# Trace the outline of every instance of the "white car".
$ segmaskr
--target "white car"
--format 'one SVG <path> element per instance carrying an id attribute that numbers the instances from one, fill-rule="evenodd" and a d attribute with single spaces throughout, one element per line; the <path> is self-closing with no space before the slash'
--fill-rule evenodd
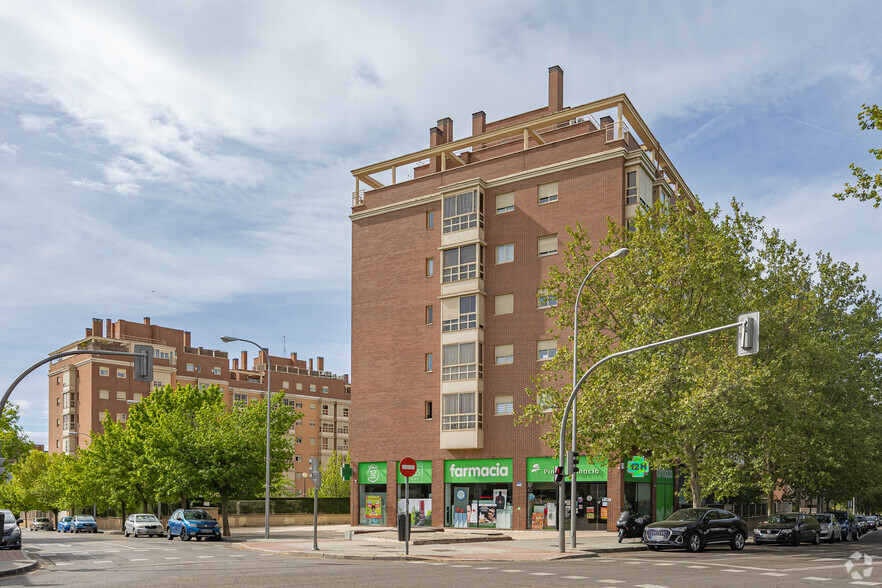
<path id="1" fill-rule="evenodd" d="M 164 536 L 163 526 L 159 519 L 154 514 L 131 514 L 127 519 L 124 526 L 124 533 L 125 537 L 142 535 L 155 536 Z"/>

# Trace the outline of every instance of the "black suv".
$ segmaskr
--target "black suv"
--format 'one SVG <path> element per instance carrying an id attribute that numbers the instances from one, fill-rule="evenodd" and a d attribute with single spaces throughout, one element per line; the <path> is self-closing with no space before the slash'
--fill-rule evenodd
<path id="1" fill-rule="evenodd" d="M 712 544 L 727 544 L 734 550 L 742 550 L 748 535 L 746 524 L 735 514 L 721 509 L 707 508 L 689 508 L 676 511 L 663 521 L 652 523 L 645 528 L 642 541 L 652 550 L 657 550 L 663 547 L 684 548 L 690 552 L 697 552 Z"/>

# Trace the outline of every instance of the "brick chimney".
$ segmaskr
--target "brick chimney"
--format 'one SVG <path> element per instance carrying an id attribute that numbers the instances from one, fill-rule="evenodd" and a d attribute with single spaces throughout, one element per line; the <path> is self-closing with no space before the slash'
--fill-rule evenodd
<path id="1" fill-rule="evenodd" d="M 309 371 L 313 371 L 313 360 L 311 357 L 308 361 L 308 367 Z"/>
<path id="2" fill-rule="evenodd" d="M 563 77 L 564 73 L 561 67 L 556 65 L 549 68 L 549 96 L 548 109 L 549 113 L 557 112 L 563 109 Z"/>
<path id="3" fill-rule="evenodd" d="M 322 357 L 317 357 L 316 361 L 317 365 L 317 370 L 320 371 L 324 371 L 324 358 Z"/>
<path id="4" fill-rule="evenodd" d="M 191 333 L 185 330 L 184 335 L 184 346 L 186 347 L 190 347 L 191 345 Z"/>
<path id="5" fill-rule="evenodd" d="M 107 318 L 106 320 L 105 318 L 105 329 L 104 336 L 111 338 L 113 337 L 112 332 L 112 323 L 111 319 Z M 100 334 L 99 332 L 99 336 L 101 336 Z"/>
<path id="6" fill-rule="evenodd" d="M 486 131 L 486 113 L 482 110 L 472 114 L 473 119 L 472 122 L 472 134 L 473 136 L 481 134 Z"/>
<path id="7" fill-rule="evenodd" d="M 241 359 L 240 362 L 242 366 L 242 369 L 247 370 L 248 368 L 248 352 L 243 350 L 240 354 Z"/>
<path id="8" fill-rule="evenodd" d="M 147 326 L 150 326 L 150 317 L 143 317 L 143 324 Z"/>
<path id="9" fill-rule="evenodd" d="M 93 330 L 92 332 L 92 328 L 86 328 L 85 331 L 85 336 L 88 337 L 92 336 Z"/>
<path id="10" fill-rule="evenodd" d="M 441 131 L 443 135 L 443 143 L 449 143 L 453 141 L 453 121 L 450 117 L 446 117 L 437 121 L 437 126 Z"/>
<path id="11" fill-rule="evenodd" d="M 232 361 L 232 369 L 234 370 L 238 370 L 239 368 L 239 362 L 238 358 L 233 358 Z"/>
<path id="12" fill-rule="evenodd" d="M 103 336 L 103 332 L 102 321 L 101 319 L 93 318 L 92 323 L 91 334 L 95 336 L 99 337 Z"/>

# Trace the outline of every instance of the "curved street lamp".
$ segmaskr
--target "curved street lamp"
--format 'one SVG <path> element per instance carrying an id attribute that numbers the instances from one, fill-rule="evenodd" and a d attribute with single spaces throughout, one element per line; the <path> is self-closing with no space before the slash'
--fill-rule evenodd
<path id="1" fill-rule="evenodd" d="M 265 539 L 270 538 L 269 524 L 270 502 L 270 491 L 271 477 L 270 473 L 271 441 L 271 389 L 270 378 L 271 374 L 269 349 L 263 347 L 252 341 L 245 339 L 227 336 L 222 336 L 221 340 L 226 343 L 238 341 L 252 344 L 265 353 L 266 359 L 267 401 L 266 444 L 266 468 L 265 491 Z M 247 365 L 242 367 L 247 370 Z"/>
<path id="2" fill-rule="evenodd" d="M 573 379 L 572 390 L 576 392 L 578 373 L 578 323 L 579 301 L 583 290 L 588 280 L 596 268 L 608 260 L 627 256 L 630 250 L 626 248 L 620 248 L 597 262 L 586 275 L 583 279 L 578 290 L 574 306 L 573 329 L 574 346 L 573 351 Z M 575 472 L 571 472 L 571 547 L 576 549 L 576 518 L 575 514 L 576 480 Z M 576 452 L 576 435 L 577 415 L 576 402 L 574 401 L 572 408 L 572 441 L 571 452 Z M 559 490 L 559 497 L 561 522 L 563 524 L 563 510 L 565 502 L 565 482 L 562 481 Z M 559 531 L 561 552 L 565 547 L 565 525 L 561 524 Z M 564 465 L 564 457 L 563 434 L 561 434 L 560 454 L 559 458 L 561 467 Z"/>

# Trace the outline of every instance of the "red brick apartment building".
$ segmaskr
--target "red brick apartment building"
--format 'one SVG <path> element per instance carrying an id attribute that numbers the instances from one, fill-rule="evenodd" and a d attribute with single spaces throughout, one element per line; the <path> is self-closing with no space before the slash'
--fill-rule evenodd
<path id="1" fill-rule="evenodd" d="M 243 351 L 240 358 L 228 359 L 228 352 L 191 346 L 191 332 L 151 324 L 149 317 L 141 323 L 93 319 L 91 328 L 85 328 L 85 337 L 51 353 L 83 349 L 83 355 L 68 356 L 51 364 L 49 374 L 49 451 L 71 453 L 88 445 L 90 432 L 102 433 L 106 410 L 118 423 L 126 420 L 129 404 L 140 400 L 151 392 L 154 386 L 179 385 L 209 386 L 218 385 L 224 392 L 227 402 L 255 400 L 265 396 L 267 388 L 266 359 L 262 351 L 249 368 L 247 352 Z M 300 474 L 308 471 L 310 457 L 318 457 L 324 462 L 335 449 L 344 453 L 349 449 L 350 387 L 348 375 L 338 376 L 324 370 L 324 358 L 302 360 L 294 352 L 288 357 L 270 356 L 272 390 L 285 392 L 285 400 L 305 415 L 291 431 L 296 443 L 295 463 L 288 474 L 294 485 L 288 489 L 304 493 L 312 484 Z M 154 382 L 142 382 L 133 380 L 133 362 L 130 358 L 92 355 L 88 351 L 132 351 L 135 344 L 148 344 L 154 347 Z"/>
<path id="2" fill-rule="evenodd" d="M 398 461 L 409 456 L 419 465 L 411 483 L 412 509 L 433 526 L 481 526 L 521 529 L 553 527 L 556 523 L 554 452 L 541 441 L 542 427 L 515 424 L 533 377 L 556 351 L 553 322 L 544 312 L 553 301 L 540 296 L 539 288 L 551 265 L 561 263 L 569 226 L 581 222 L 597 241 L 606 235 L 607 217 L 626 226 L 638 206 L 660 199 L 695 198 L 624 93 L 576 107 L 563 107 L 563 71 L 557 66 L 549 68 L 548 106 L 490 123 L 483 111 L 473 114 L 471 136 L 454 140 L 452 119 L 445 118 L 429 131 L 429 148 L 356 170 L 352 210 L 352 370 L 354 384 L 352 462 L 357 474 L 352 487 L 351 524 L 393 525 L 403 494 L 403 479 L 397 472 Z M 575 508 L 579 528 L 611 530 L 625 501 L 644 513 L 665 516 L 673 506 L 673 476 L 671 471 L 629 472 L 625 464 L 581 464 Z M 413 169 L 413 179 L 401 180 L 400 168 Z"/>

